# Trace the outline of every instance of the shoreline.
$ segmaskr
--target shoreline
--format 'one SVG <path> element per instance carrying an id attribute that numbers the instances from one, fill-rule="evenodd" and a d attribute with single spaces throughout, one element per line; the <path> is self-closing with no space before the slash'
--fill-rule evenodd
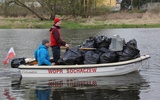
<path id="1" fill-rule="evenodd" d="M 79 17 L 75 18 L 66 16 L 62 16 L 62 28 L 71 29 L 95 29 L 114 28 L 160 28 L 160 13 L 159 15 L 155 14 L 147 13 L 111 13 L 111 14 L 100 16 L 89 18 L 81 18 Z M 15 18 L 9 17 L 11 18 L 5 18 L 0 16 L 0 29 L 45 29 L 49 28 L 53 25 L 53 21 L 52 20 L 42 21 L 36 18 L 32 17 L 19 17 Z"/>

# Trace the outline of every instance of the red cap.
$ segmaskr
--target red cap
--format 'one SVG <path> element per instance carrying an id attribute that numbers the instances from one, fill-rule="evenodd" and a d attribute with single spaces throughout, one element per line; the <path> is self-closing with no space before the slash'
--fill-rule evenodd
<path id="1" fill-rule="evenodd" d="M 60 18 L 55 18 L 54 20 L 54 24 L 55 24 L 60 21 Z"/>

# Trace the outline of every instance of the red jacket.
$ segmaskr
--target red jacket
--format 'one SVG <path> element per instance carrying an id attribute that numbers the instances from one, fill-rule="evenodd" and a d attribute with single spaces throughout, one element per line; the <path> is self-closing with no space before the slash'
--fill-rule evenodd
<path id="1" fill-rule="evenodd" d="M 51 29 L 50 30 L 50 46 L 65 46 L 66 42 L 64 41 L 62 41 L 60 31 L 58 28 L 54 27 Z"/>

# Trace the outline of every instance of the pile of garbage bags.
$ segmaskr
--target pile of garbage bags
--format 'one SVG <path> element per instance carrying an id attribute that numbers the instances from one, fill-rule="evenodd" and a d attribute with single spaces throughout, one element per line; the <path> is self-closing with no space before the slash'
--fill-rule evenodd
<path id="1" fill-rule="evenodd" d="M 61 59 L 59 59 L 58 64 L 63 65 L 67 65 L 84 64 L 92 64 L 109 63 L 124 61 L 129 60 L 136 58 L 140 56 L 140 50 L 138 50 L 137 45 L 137 41 L 134 39 L 131 40 L 126 43 L 125 40 L 123 41 L 124 45 L 122 46 L 122 50 L 118 51 L 117 51 L 110 49 L 111 41 L 112 43 L 112 38 L 106 37 L 108 36 L 101 35 L 96 37 L 91 37 L 88 39 L 84 41 L 82 45 L 73 47 L 69 49 L 62 55 Z M 92 50 L 84 50 L 79 48 L 96 48 Z"/>

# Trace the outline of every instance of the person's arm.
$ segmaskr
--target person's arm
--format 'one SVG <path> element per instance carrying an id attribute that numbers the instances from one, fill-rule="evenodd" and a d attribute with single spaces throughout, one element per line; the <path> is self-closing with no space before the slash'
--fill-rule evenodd
<path id="1" fill-rule="evenodd" d="M 66 44 L 66 42 L 65 41 L 61 41 L 63 40 L 61 39 L 59 34 L 57 30 L 55 28 L 52 33 L 54 37 L 57 42 L 58 43 L 63 46 L 67 45 Z"/>
<path id="2" fill-rule="evenodd" d="M 46 53 L 42 51 L 40 51 L 39 54 L 41 60 L 44 64 L 48 65 L 52 65 L 52 63 L 48 60 L 46 58 Z"/>

